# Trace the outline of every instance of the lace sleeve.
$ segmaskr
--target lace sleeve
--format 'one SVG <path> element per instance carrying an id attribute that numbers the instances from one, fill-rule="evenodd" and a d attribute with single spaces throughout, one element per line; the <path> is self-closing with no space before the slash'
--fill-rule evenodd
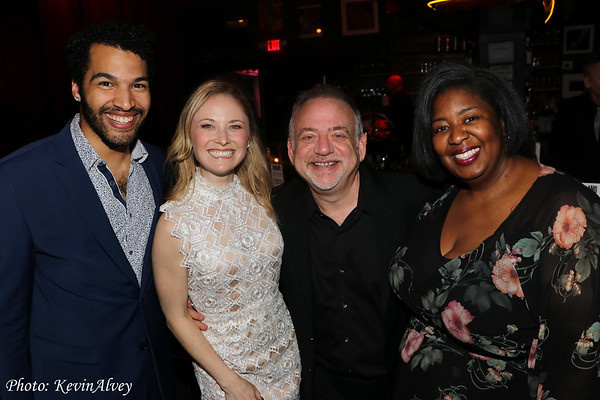
<path id="1" fill-rule="evenodd" d="M 184 256 L 180 266 L 188 269 L 191 267 L 188 262 L 190 245 L 188 238 L 186 234 L 189 230 L 186 226 L 183 216 L 188 210 L 185 208 L 189 208 L 184 201 L 168 201 L 160 206 L 160 212 L 164 213 L 165 220 L 172 222 L 174 225 L 170 235 L 180 240 L 180 251 Z"/>

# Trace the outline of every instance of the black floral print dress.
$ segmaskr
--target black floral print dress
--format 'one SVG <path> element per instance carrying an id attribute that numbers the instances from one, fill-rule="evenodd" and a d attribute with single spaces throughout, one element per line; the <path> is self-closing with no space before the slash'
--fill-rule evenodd
<path id="1" fill-rule="evenodd" d="M 391 264 L 390 277 L 394 291 L 414 313 L 400 347 L 400 361 L 395 383 L 395 399 L 487 399 L 600 399 L 600 277 L 598 269 L 600 238 L 600 197 L 570 177 L 543 166 L 540 175 L 518 205 L 496 231 L 474 250 L 455 259 L 444 258 L 440 252 L 441 231 L 447 214 L 459 188 L 452 187 L 432 205 L 427 204 L 419 216 L 407 242 L 400 246 Z"/>

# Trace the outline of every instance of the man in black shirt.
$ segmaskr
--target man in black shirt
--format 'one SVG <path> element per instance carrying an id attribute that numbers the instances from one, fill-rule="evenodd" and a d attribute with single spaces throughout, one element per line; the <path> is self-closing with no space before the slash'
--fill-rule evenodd
<path id="1" fill-rule="evenodd" d="M 280 286 L 295 325 L 302 361 L 301 398 L 318 400 L 357 399 L 387 399 L 390 395 L 392 370 L 397 358 L 399 342 L 404 332 L 404 314 L 396 297 L 392 294 L 388 280 L 389 262 L 407 229 L 409 223 L 432 193 L 432 189 L 421 184 L 411 175 L 370 171 L 360 165 L 366 153 L 366 137 L 363 133 L 360 114 L 352 99 L 340 90 L 328 85 L 320 85 L 300 95 L 293 108 L 289 126 L 288 155 L 301 179 L 294 179 L 275 191 L 273 198 L 285 244 L 281 273 Z"/>

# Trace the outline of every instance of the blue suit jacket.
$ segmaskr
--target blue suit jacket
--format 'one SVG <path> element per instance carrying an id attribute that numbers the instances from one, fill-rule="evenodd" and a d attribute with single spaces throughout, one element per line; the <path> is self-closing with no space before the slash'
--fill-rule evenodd
<path id="1" fill-rule="evenodd" d="M 141 287 L 114 233 L 97 194 L 79 157 L 71 137 L 69 123 L 60 133 L 27 146 L 0 160 L 0 314 L 0 398 L 7 400 L 15 398 L 64 398 L 69 383 L 83 383 L 88 385 L 72 386 L 68 398 L 96 399 L 121 398 L 127 387 L 107 386 L 108 383 L 132 383 L 127 399 L 145 399 L 154 375 L 159 382 L 158 389 L 164 398 L 169 398 L 171 370 L 168 333 L 156 294 L 151 267 L 151 234 L 145 254 Z M 154 217 L 155 225 L 163 192 L 162 167 L 165 155 L 157 148 L 145 145 L 149 153 L 147 160 L 142 164 L 153 189 L 157 211 Z"/>

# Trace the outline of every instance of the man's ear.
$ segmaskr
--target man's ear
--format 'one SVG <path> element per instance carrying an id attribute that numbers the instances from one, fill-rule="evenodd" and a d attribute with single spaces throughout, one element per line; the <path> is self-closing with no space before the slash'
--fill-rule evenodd
<path id="1" fill-rule="evenodd" d="M 76 101 L 80 101 L 81 99 L 81 97 L 78 85 L 72 80 L 71 85 L 71 90 L 73 97 Z"/>
<path id="2" fill-rule="evenodd" d="M 367 134 L 363 132 L 360 136 L 358 146 L 359 161 L 362 162 L 364 159 L 366 155 L 367 138 Z"/>
<path id="3" fill-rule="evenodd" d="M 288 156 L 290 161 L 293 166 L 294 164 L 294 152 L 293 143 L 292 145 L 291 139 L 288 138 L 287 143 Z"/>

